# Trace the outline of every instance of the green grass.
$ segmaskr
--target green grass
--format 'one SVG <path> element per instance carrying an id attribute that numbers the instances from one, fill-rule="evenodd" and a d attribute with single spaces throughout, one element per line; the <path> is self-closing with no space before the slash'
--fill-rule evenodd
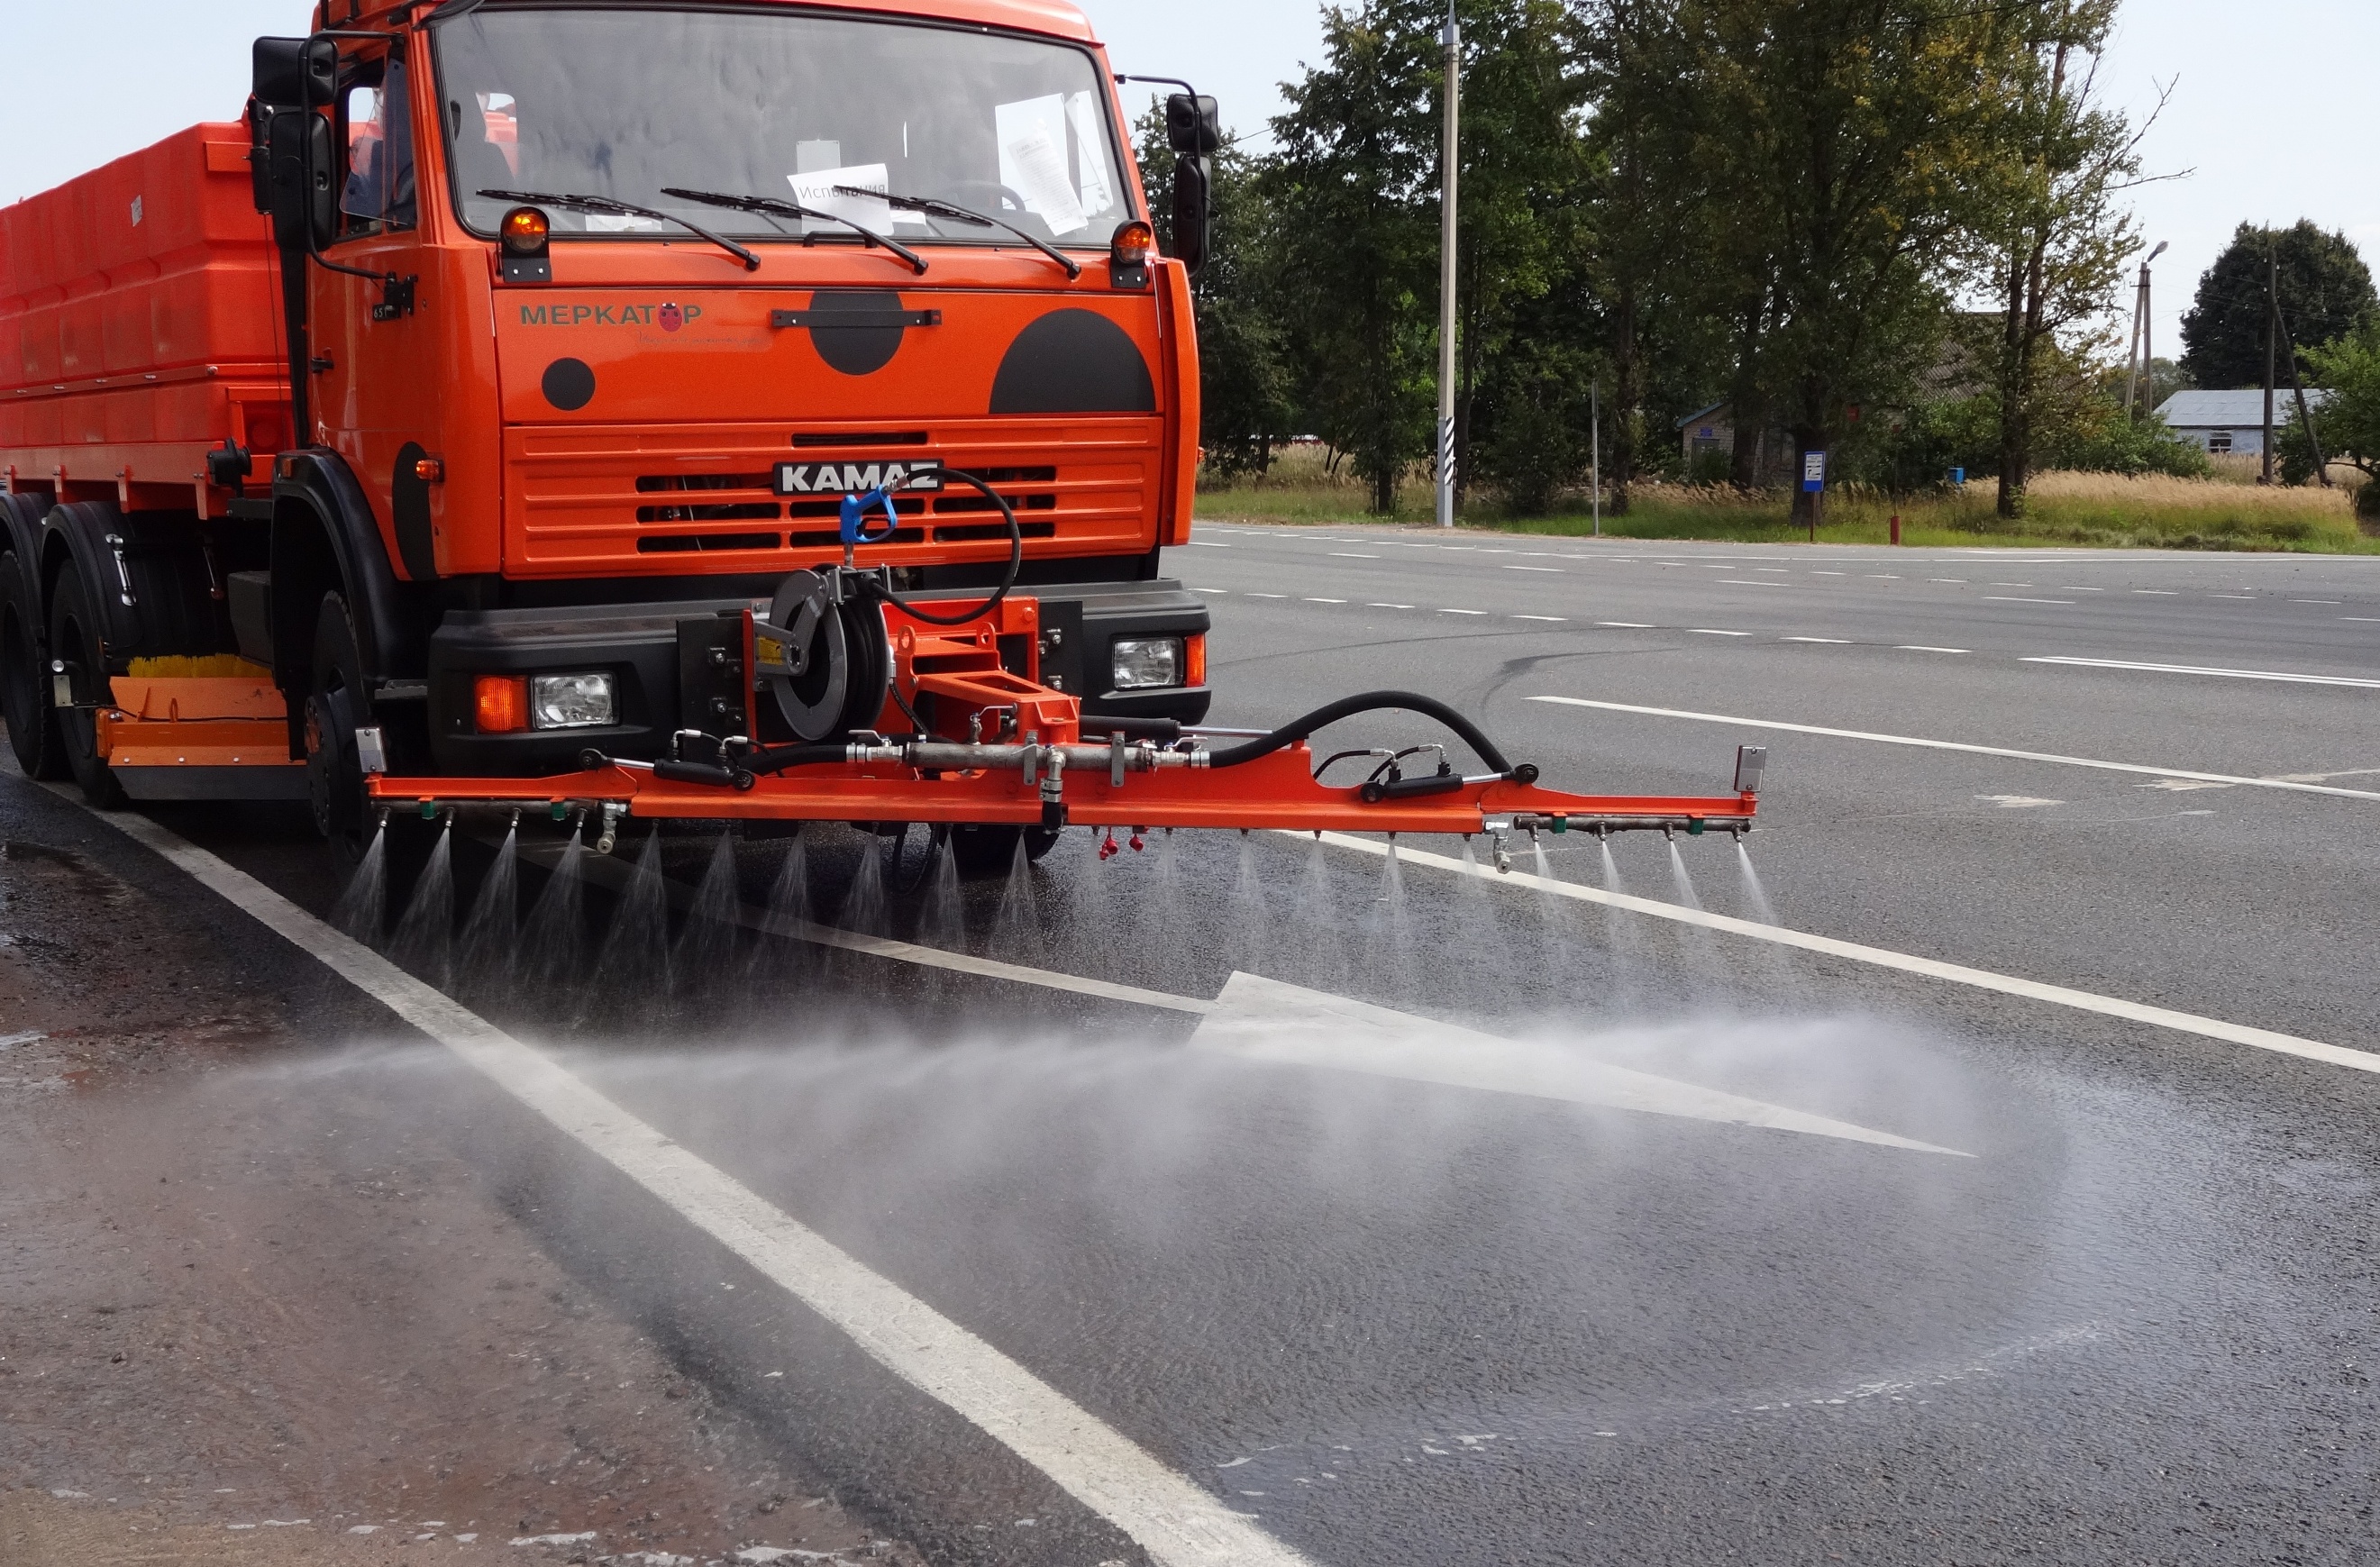
<path id="1" fill-rule="evenodd" d="M 1886 544 L 1894 510 L 1903 517 L 1903 544 L 1919 547 L 2147 548 L 2380 553 L 2380 538 L 2360 528 L 2345 491 L 2267 489 L 2224 481 L 2056 473 L 2040 476 L 2021 522 L 1998 517 L 1989 484 L 1973 485 L 1965 493 L 1906 498 L 1896 505 L 1883 496 L 1852 491 L 1828 495 L 1820 541 L 1836 543 Z M 1790 523 L 1788 499 L 1780 494 L 1741 496 L 1730 491 L 1657 485 L 1638 490 L 1629 516 L 1603 517 L 1602 532 L 1609 537 L 1779 543 L 1808 539 L 1807 529 Z M 1420 525 L 1432 519 L 1431 497 L 1425 485 L 1408 485 L 1393 518 L 1371 514 L 1361 488 L 1301 477 L 1288 481 L 1202 491 L 1197 509 L 1205 520 L 1328 525 L 1388 521 Z M 1592 518 L 1584 504 L 1567 504 L 1550 517 L 1516 518 L 1491 504 L 1475 504 L 1462 514 L 1463 526 L 1525 533 L 1579 536 L 1592 531 Z"/>

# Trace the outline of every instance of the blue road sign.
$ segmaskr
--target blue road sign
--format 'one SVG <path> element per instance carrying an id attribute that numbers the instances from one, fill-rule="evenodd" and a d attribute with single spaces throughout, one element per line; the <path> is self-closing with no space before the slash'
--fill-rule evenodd
<path id="1" fill-rule="evenodd" d="M 1803 489 L 1807 492 L 1816 493 L 1822 492 L 1826 483 L 1828 455 L 1825 451 L 1814 450 L 1804 453 L 1803 464 Z"/>

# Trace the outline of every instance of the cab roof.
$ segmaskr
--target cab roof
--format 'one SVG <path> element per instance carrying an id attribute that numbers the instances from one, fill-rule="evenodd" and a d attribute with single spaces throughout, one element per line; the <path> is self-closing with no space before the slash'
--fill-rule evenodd
<path id="1" fill-rule="evenodd" d="M 1040 33 L 1082 43 L 1097 42 L 1087 19 L 1073 0 L 833 0 L 824 5 L 816 0 L 759 0 L 763 3 L 819 10 L 875 13 L 962 22 Z M 346 27 L 382 20 L 391 13 L 416 14 L 421 10 L 420 0 L 322 0 L 315 17 L 316 28 Z"/>

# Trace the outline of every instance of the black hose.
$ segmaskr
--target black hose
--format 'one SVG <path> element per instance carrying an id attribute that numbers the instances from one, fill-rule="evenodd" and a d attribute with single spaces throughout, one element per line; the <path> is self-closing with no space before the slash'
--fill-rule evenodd
<path id="1" fill-rule="evenodd" d="M 1080 728 L 1085 737 L 1102 734 L 1122 735 L 1127 739 L 1149 740 L 1169 745 L 1178 741 L 1182 735 L 1182 726 L 1179 721 L 1172 719 L 1085 714 L 1080 720 Z"/>
<path id="2" fill-rule="evenodd" d="M 1005 577 L 997 589 L 979 605 L 947 618 L 926 611 L 870 578 L 868 592 L 893 604 L 912 617 L 926 624 L 943 626 L 962 626 L 989 613 L 1003 601 L 1015 585 L 1022 566 L 1022 528 L 1010 504 L 991 484 L 974 474 L 959 469 L 943 469 L 943 477 L 966 481 L 988 497 L 1005 518 L 1011 534 L 1012 551 Z"/>
<path id="3" fill-rule="evenodd" d="M 1512 776 L 1517 771 L 1501 752 L 1468 718 L 1435 698 L 1409 692 L 1382 691 L 1361 694 L 1340 699 L 1268 735 L 1210 754 L 1209 768 L 1221 769 L 1243 765 L 1307 738 L 1317 730 L 1354 714 L 1377 711 L 1407 711 L 1435 719 L 1448 727 L 1498 773 Z"/>
<path id="4" fill-rule="evenodd" d="M 849 758 L 848 744 L 798 744 L 780 747 L 759 748 L 743 757 L 737 764 L 743 771 L 757 775 L 773 774 L 790 768 L 845 762 Z"/>

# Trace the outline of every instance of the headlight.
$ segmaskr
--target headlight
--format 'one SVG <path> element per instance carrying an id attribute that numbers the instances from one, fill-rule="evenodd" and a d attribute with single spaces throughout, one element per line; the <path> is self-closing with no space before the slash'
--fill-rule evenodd
<path id="1" fill-rule="evenodd" d="M 613 677 L 608 674 L 589 673 L 533 677 L 530 681 L 529 716 L 532 727 L 544 730 L 609 726 L 617 723 Z"/>
<path id="2" fill-rule="evenodd" d="M 1184 641 L 1180 636 L 1168 638 L 1117 639 L 1112 645 L 1112 690 L 1178 686 L 1184 684 Z"/>

